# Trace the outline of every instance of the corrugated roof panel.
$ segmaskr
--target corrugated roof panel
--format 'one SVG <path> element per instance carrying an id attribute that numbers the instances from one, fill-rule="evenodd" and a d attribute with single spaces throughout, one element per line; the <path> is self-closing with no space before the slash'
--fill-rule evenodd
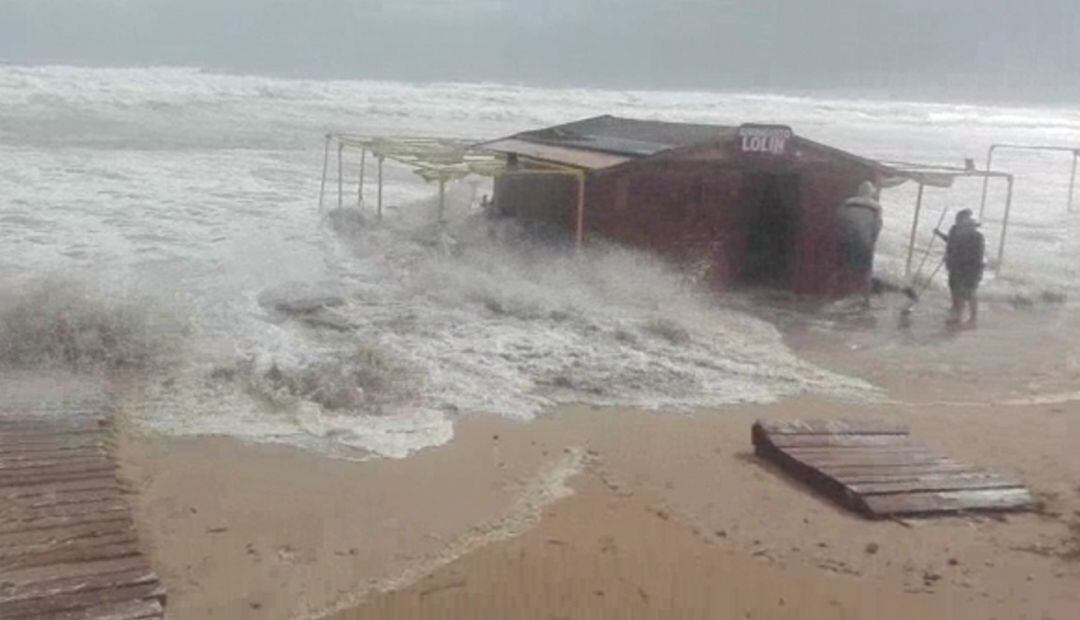
<path id="1" fill-rule="evenodd" d="M 591 170 L 602 169 L 618 165 L 633 160 L 634 158 L 602 152 L 598 152 L 572 147 L 536 143 L 512 137 L 480 145 L 483 149 L 503 153 L 513 153 L 522 156 L 553 163 Z"/>
<path id="2" fill-rule="evenodd" d="M 528 141 L 642 157 L 676 148 L 709 142 L 733 135 L 737 128 L 722 126 L 629 119 L 606 115 L 565 124 L 550 128 L 521 133 L 514 137 Z"/>

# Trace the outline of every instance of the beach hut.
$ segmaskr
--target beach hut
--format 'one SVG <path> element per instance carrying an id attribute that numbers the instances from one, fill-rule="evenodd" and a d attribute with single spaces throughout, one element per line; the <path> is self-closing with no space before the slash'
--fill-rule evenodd
<path id="1" fill-rule="evenodd" d="M 798 136 L 788 126 L 757 124 L 723 126 L 628 119 L 605 115 L 485 142 L 481 148 L 506 156 L 507 170 L 495 180 L 495 213 L 546 223 L 572 241 L 600 238 L 654 250 L 678 261 L 704 265 L 710 281 L 717 286 L 764 285 L 812 295 L 844 293 L 855 285 L 842 276 L 838 238 L 838 206 L 856 193 L 859 183 L 869 180 L 879 187 L 903 175 L 886 165 Z"/>

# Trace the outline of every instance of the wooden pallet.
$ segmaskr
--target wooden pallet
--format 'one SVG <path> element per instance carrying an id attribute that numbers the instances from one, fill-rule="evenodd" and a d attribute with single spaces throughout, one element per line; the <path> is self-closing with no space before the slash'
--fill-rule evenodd
<path id="1" fill-rule="evenodd" d="M 52 412 L 48 415 L 35 415 L 24 410 L 0 410 L 0 619 L 148 620 L 164 618 L 165 590 L 139 547 L 129 507 L 119 480 L 112 452 L 112 430 L 103 414 L 93 411 Z"/>
<path id="2" fill-rule="evenodd" d="M 851 509 L 873 517 L 921 515 L 970 511 L 999 511 L 1032 509 L 1034 501 L 1029 491 L 1020 483 L 982 469 L 941 456 L 925 445 L 912 441 L 906 427 L 869 421 L 832 420 L 828 421 L 759 421 L 752 426 L 752 438 L 756 454 L 771 461 L 823 494 Z"/>

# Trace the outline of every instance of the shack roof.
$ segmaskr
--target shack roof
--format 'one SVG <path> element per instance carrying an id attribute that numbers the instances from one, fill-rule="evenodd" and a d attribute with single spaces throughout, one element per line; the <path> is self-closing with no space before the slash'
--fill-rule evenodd
<path id="1" fill-rule="evenodd" d="M 591 170 L 601 169 L 679 149 L 733 139 L 738 136 L 740 126 L 683 123 L 634 119 L 603 115 L 551 127 L 524 132 L 478 145 L 481 149 L 506 154 L 516 154 L 547 162 Z M 818 149 L 838 158 L 850 160 L 890 177 L 896 172 L 879 162 L 797 136 L 792 137 L 801 143 Z"/>

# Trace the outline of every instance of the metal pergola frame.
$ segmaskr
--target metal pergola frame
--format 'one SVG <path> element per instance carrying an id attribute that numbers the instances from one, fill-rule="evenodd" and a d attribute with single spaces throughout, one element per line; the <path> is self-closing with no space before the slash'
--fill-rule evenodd
<path id="1" fill-rule="evenodd" d="M 438 223 L 444 223 L 446 182 L 460 179 L 473 174 L 494 177 L 505 174 L 522 175 L 561 175 L 575 177 L 577 184 L 575 235 L 575 247 L 581 249 L 584 239 L 584 219 L 586 170 L 531 158 L 521 158 L 531 166 L 527 168 L 508 167 L 504 155 L 488 151 L 471 140 L 412 137 L 385 137 L 330 132 L 325 137 L 323 167 L 319 197 L 319 212 L 323 212 L 332 146 L 337 145 L 337 207 L 343 207 L 345 200 L 344 175 L 344 151 L 349 148 L 361 150 L 361 160 L 357 188 L 357 206 L 363 206 L 367 156 L 369 152 L 377 159 L 377 218 L 381 222 L 383 211 L 383 169 L 385 160 L 390 159 L 409 167 L 426 181 L 437 181 L 439 186 Z"/>
<path id="2" fill-rule="evenodd" d="M 905 277 L 911 277 L 911 270 L 924 194 L 926 186 L 945 188 L 951 187 L 957 178 L 983 178 L 984 189 L 991 179 L 1004 179 L 1007 184 L 1007 193 L 995 268 L 1000 272 L 1003 263 L 1005 244 L 1012 204 L 1014 176 L 1010 173 L 988 170 L 979 170 L 972 167 L 960 167 L 905 163 L 907 162 L 881 162 L 900 172 L 904 178 L 917 182 L 918 188 L 914 214 L 911 227 L 909 244 L 905 267 Z"/>
<path id="3" fill-rule="evenodd" d="M 1080 148 L 1076 147 L 1032 145 L 1027 145 L 1004 143 L 994 143 L 987 149 L 986 170 L 991 172 L 994 153 L 1000 149 L 1031 151 L 1063 152 L 1072 154 L 1072 163 L 1067 202 L 1067 213 L 1073 212 L 1073 206 L 1074 192 L 1078 168 L 1078 160 L 1080 160 Z M 982 219 L 986 206 L 988 187 L 988 179 L 984 179 L 979 214 L 979 218 Z"/>
<path id="4" fill-rule="evenodd" d="M 439 189 L 438 218 L 442 223 L 445 209 L 445 188 L 448 181 L 456 180 L 472 175 L 493 176 L 504 167 L 504 162 L 493 155 L 473 150 L 471 146 L 474 142 L 469 140 L 400 136 L 390 137 L 330 132 L 325 137 L 324 157 L 319 199 L 319 211 L 323 211 L 330 164 L 330 154 L 335 143 L 337 147 L 337 207 L 342 208 L 345 200 L 344 177 L 344 153 L 346 149 L 361 150 L 361 161 L 357 184 L 357 206 L 363 206 L 367 156 L 369 152 L 377 159 L 377 200 L 376 207 L 377 219 L 381 221 L 383 213 L 383 171 L 385 160 L 390 159 L 411 168 L 413 172 L 428 182 L 438 182 Z"/>

